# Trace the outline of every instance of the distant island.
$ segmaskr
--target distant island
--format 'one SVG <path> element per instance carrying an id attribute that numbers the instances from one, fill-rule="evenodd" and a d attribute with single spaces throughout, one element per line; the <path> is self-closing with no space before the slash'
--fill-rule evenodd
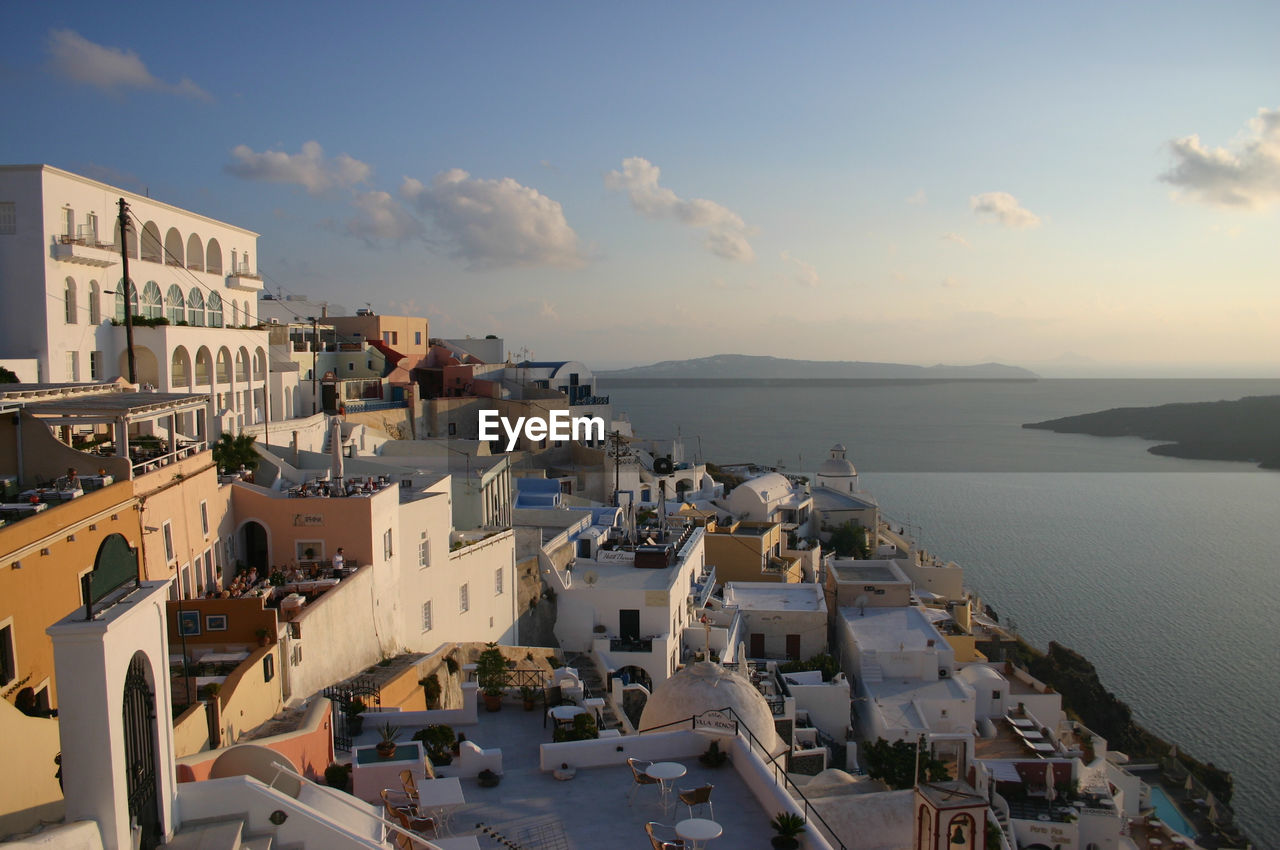
<path id="1" fill-rule="evenodd" d="M 1266 469 L 1280 469 L 1280 396 L 1254 396 L 1232 401 L 1169 404 L 1144 408 L 1121 408 L 1027 424 L 1021 427 L 1096 436 L 1133 436 L 1148 440 L 1169 441 L 1149 448 L 1151 454 L 1189 459 L 1240 461 L 1255 463 Z"/>
<path id="2" fill-rule="evenodd" d="M 977 379 L 994 380 L 1036 380 L 1039 376 L 1026 369 L 994 363 L 959 366 L 947 365 L 921 366 L 905 364 L 852 361 L 820 361 L 734 354 L 723 354 L 703 358 L 665 361 L 649 365 L 617 370 L 597 371 L 598 377 L 614 380 L 664 380 L 896 380 L 913 379 L 936 380 Z"/>

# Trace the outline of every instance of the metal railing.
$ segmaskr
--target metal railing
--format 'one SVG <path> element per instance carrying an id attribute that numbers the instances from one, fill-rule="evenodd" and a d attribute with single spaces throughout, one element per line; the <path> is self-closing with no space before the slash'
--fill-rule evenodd
<path id="1" fill-rule="evenodd" d="M 757 739 L 745 722 L 740 719 L 732 707 L 727 706 L 716 710 L 733 718 L 737 727 L 737 734 L 743 737 L 749 746 L 766 767 L 773 772 L 775 784 L 780 785 L 802 809 L 803 816 L 807 822 L 818 827 L 825 839 L 841 850 L 850 850 L 849 846 L 844 843 L 808 800 L 799 787 L 790 780 L 784 767 L 778 763 L 778 758 L 784 754 L 790 752 L 790 747 L 780 752 L 778 756 L 770 755 L 767 748 Z M 697 715 L 658 726 L 638 730 L 643 734 L 687 725 L 691 730 L 696 729 L 695 723 Z"/>
<path id="2" fill-rule="evenodd" d="M 347 413 L 355 413 L 407 408 L 407 402 L 402 400 L 398 401 L 374 400 L 367 401 L 361 400 L 353 400 L 340 403 Z"/>
<path id="3" fill-rule="evenodd" d="M 420 834 L 407 830 L 387 819 L 364 808 L 352 798 L 343 792 L 316 783 L 305 776 L 278 762 L 273 762 L 275 773 L 268 787 L 294 798 L 298 798 L 281 788 L 274 786 L 282 773 L 289 776 L 302 784 L 320 792 L 330 799 L 354 811 L 364 818 L 381 824 L 383 829 L 409 838 L 412 846 L 422 845 L 428 850 L 440 850 L 439 846 Z"/>

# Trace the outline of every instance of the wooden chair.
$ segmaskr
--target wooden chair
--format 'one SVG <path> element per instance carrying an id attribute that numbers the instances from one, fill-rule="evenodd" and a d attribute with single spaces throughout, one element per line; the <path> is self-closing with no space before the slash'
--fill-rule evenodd
<path id="1" fill-rule="evenodd" d="M 638 760 L 634 758 L 627 758 L 627 764 L 633 773 L 633 783 L 628 793 L 628 805 L 632 803 L 632 798 L 637 789 L 643 786 L 660 786 L 659 780 L 649 776 L 645 771 L 651 766 L 652 762 Z"/>
<path id="2" fill-rule="evenodd" d="M 651 842 L 652 850 L 675 850 L 686 846 L 685 841 L 676 835 L 673 827 L 656 822 L 647 822 L 644 827 Z M 671 837 L 663 837 L 667 834 Z"/>
<path id="3" fill-rule="evenodd" d="M 710 783 L 699 787 L 679 790 L 678 799 L 687 806 L 690 818 L 694 818 L 693 807 L 702 805 L 706 806 L 711 819 L 714 820 L 714 812 L 711 800 L 711 794 L 714 788 Z"/>

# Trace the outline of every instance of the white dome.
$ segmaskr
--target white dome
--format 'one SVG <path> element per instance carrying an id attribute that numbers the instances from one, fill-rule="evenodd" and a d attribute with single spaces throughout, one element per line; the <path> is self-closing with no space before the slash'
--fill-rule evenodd
<path id="1" fill-rule="evenodd" d="M 847 477 L 856 476 L 857 472 L 854 464 L 846 459 L 841 458 L 831 457 L 824 461 L 818 470 L 818 475 L 825 477 Z"/>
<path id="2" fill-rule="evenodd" d="M 658 685 L 646 703 L 639 726 L 642 732 L 688 719 L 692 716 L 710 710 L 731 708 L 737 717 L 770 752 L 776 752 L 779 745 L 771 712 L 764 698 L 748 680 L 713 663 L 704 661 L 690 665 Z"/>

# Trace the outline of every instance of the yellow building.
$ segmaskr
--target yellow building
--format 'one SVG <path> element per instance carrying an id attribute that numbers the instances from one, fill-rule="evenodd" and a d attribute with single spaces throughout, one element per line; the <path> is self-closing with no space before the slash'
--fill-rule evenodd
<path id="1" fill-rule="evenodd" d="M 798 582 L 803 580 L 801 564 L 797 558 L 783 554 L 783 535 L 781 523 L 735 521 L 726 525 L 711 520 L 707 522 L 706 562 L 716 568 L 716 580 L 721 583 L 732 582 Z"/>
<path id="2" fill-rule="evenodd" d="M 379 341 L 411 359 L 425 357 L 429 349 L 428 319 L 421 317 L 375 315 L 371 312 L 364 312 L 355 316 L 337 317 L 328 317 L 325 322 L 334 327 L 340 341 L 348 343 Z"/>

